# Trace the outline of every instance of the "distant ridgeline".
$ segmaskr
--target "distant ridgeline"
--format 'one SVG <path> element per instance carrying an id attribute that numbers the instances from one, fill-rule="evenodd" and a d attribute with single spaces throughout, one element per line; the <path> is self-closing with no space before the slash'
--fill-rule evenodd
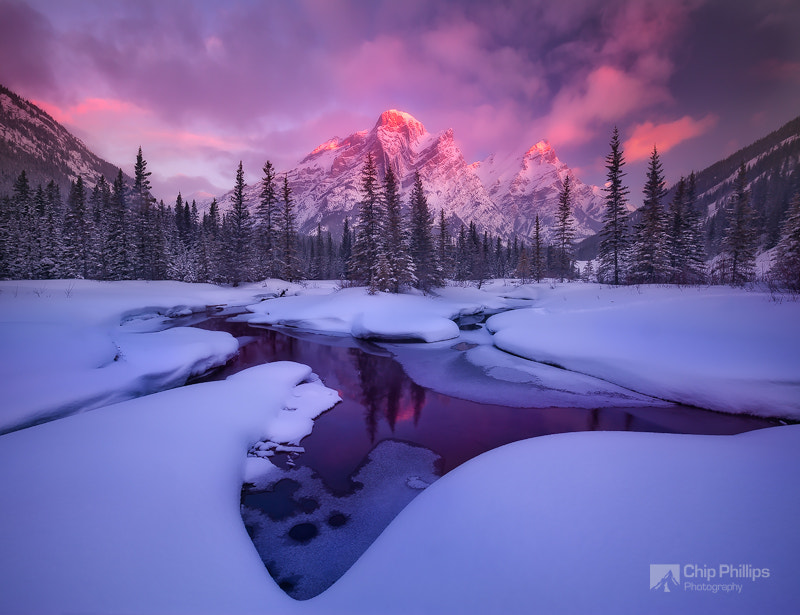
<path id="1" fill-rule="evenodd" d="M 780 237 L 781 222 L 785 219 L 792 198 L 800 189 L 800 116 L 778 130 L 709 167 L 697 175 L 698 206 L 708 216 L 707 235 L 710 256 L 722 252 L 724 234 L 729 221 L 729 208 L 725 207 L 733 196 L 735 180 L 739 167 L 744 163 L 747 168 L 748 189 L 755 214 L 754 223 L 760 246 L 763 250 L 774 248 Z M 674 196 L 674 186 L 667 197 Z"/>
<path id="2" fill-rule="evenodd" d="M 64 194 L 68 192 L 71 182 L 82 176 L 93 185 L 99 175 L 104 175 L 110 182 L 117 174 L 117 168 L 94 154 L 80 141 L 42 109 L 0 85 L 0 195 L 10 194 L 20 173 L 24 170 L 32 186 L 45 185 L 52 180 L 58 185 Z"/>
<path id="3" fill-rule="evenodd" d="M 480 283 L 489 278 L 513 277 L 526 281 L 552 277 L 562 280 L 581 279 L 609 283 L 745 283 L 762 275 L 778 286 L 800 291 L 800 118 L 666 191 L 662 167 L 656 150 L 649 162 L 643 207 L 630 214 L 621 166 L 624 155 L 617 131 L 612 137 L 607 188 L 601 194 L 577 181 L 547 143 L 538 144 L 524 155 L 522 169 L 533 168 L 529 184 L 548 193 L 547 217 L 533 207 L 522 218 L 517 205 L 513 228 L 525 229 L 526 238 L 504 236 L 504 223 L 494 215 L 490 232 L 477 209 L 473 220 L 446 214 L 443 204 L 436 211 L 428 203 L 429 189 L 421 175 L 426 172 L 434 185 L 429 195 L 433 203 L 442 199 L 436 166 L 410 170 L 410 180 L 394 174 L 402 165 L 387 155 L 387 142 L 402 154 L 413 138 L 433 152 L 444 148 L 479 189 L 494 176 L 496 190 L 520 175 L 512 173 L 515 164 L 484 160 L 482 181 L 453 144 L 451 131 L 433 137 L 410 115 L 395 111 L 385 112 L 372 132 L 356 133 L 351 139 L 367 158 L 348 162 L 355 205 L 334 233 L 319 220 L 313 229 L 301 221 L 288 173 L 278 174 L 268 161 L 257 185 L 246 187 L 241 162 L 232 191 L 206 208 L 177 197 L 173 205 L 152 198 L 146 163 L 139 148 L 132 179 L 102 160 L 40 108 L 0 86 L 0 278 L 167 279 L 235 284 L 275 277 L 286 279 L 338 279 L 379 291 L 397 292 L 410 284 L 426 290 L 451 279 Z M 355 145 L 337 139 L 329 148 L 313 152 L 304 162 L 327 182 L 317 159 L 341 148 L 344 159 Z M 756 271 L 756 255 L 771 249 L 771 271 Z M 599 233 L 575 245 L 590 223 L 600 227 Z M 559 179 L 543 187 L 535 182 L 552 176 Z M 590 261 L 579 270 L 576 260 Z M 380 161 L 371 150 L 384 153 Z"/>

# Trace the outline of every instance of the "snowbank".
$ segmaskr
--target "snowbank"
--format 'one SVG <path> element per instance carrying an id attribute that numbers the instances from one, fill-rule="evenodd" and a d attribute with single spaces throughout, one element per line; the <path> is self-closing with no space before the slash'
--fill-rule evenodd
<path id="1" fill-rule="evenodd" d="M 346 575 L 310 605 L 309 613 L 426 613 L 449 614 L 480 613 L 794 613 L 800 601 L 800 588 L 795 580 L 800 568 L 800 530 L 795 519 L 800 500 L 794 469 L 800 461 L 800 425 L 769 429 L 736 436 L 690 436 L 632 433 L 582 433 L 543 437 L 511 444 L 476 458 L 439 480 L 408 506 Z M 666 594 L 650 590 L 650 565 L 679 564 L 682 573 L 680 588 Z M 720 566 L 768 570 L 769 578 L 734 578 L 720 575 Z M 716 578 L 687 577 L 706 568 L 716 570 Z M 716 592 L 684 586 L 685 582 L 718 587 Z M 741 591 L 719 589 L 733 581 Z"/>
<path id="2" fill-rule="evenodd" d="M 205 312 L 222 305 L 239 305 L 283 293 L 298 292 L 299 288 L 279 281 L 271 281 L 238 289 L 230 289 L 209 285 L 168 282 L 105 282 L 70 280 L 0 282 L 0 380 L 3 384 L 3 403 L 0 409 L 0 433 L 24 426 L 180 385 L 190 379 L 228 361 L 239 350 L 236 340 L 229 334 L 183 328 L 163 331 L 170 318 Z"/>
<path id="3" fill-rule="evenodd" d="M 800 426 L 778 427 L 733 437 L 591 432 L 537 438 L 509 445 L 475 458 L 433 484 L 408 506 L 345 575 L 322 595 L 301 603 L 288 598 L 269 577 L 244 528 L 238 510 L 247 448 L 276 424 L 296 442 L 308 426 L 295 418 L 309 419 L 337 397 L 315 381 L 296 387 L 310 373 L 298 364 L 277 363 L 247 370 L 225 381 L 180 388 L 0 436 L 0 490 L 3 494 L 0 529 L 0 612 L 17 614 L 46 612 L 382 614 L 387 613 L 709 613 L 794 613 L 800 594 L 796 580 L 800 567 L 800 529 L 794 520 L 800 501 L 795 472 L 800 462 Z M 769 578 L 741 579 L 741 592 L 680 590 L 667 594 L 650 591 L 650 565 L 691 565 L 708 568 L 731 565 L 769 570 Z"/>
<path id="4" fill-rule="evenodd" d="M 800 302 L 775 302 L 769 294 L 721 287 L 706 288 L 642 287 L 613 288 L 590 284 L 572 284 L 550 289 L 543 287 L 532 308 L 499 314 L 487 320 L 487 326 L 494 334 L 494 345 L 509 353 L 590 375 L 648 395 L 714 410 L 800 418 Z"/>
<path id="5" fill-rule="evenodd" d="M 415 499 L 339 581 L 318 597 L 300 603 L 287 597 L 269 576 L 244 527 L 238 503 L 242 481 L 272 471 L 268 459 L 245 457 L 250 445 L 263 440 L 293 446 L 312 429 L 313 418 L 339 399 L 304 367 L 294 363 L 275 363 L 248 369 L 224 381 L 172 389 L 0 436 L 0 613 L 94 612 L 139 613 L 272 613 L 314 615 L 362 613 L 794 613 L 800 601 L 800 528 L 796 522 L 800 496 L 795 474 L 800 462 L 800 425 L 774 428 L 737 436 L 690 436 L 637 433 L 590 432 L 535 438 L 496 449 L 458 467 Z M 99 393 L 91 373 L 122 371 L 128 392 L 172 368 L 202 369 L 223 356 L 227 338 L 161 330 L 165 315 L 204 311 L 207 305 L 252 304 L 261 298 L 302 292 L 321 296 L 274 299 L 254 305 L 251 318 L 340 327 L 339 332 L 391 337 L 409 331 L 439 340 L 454 316 L 501 306 L 508 295 L 533 301 L 532 308 L 494 316 L 489 322 L 496 347 L 593 375 L 646 393 L 728 409 L 798 415 L 798 303 L 772 303 L 767 296 L 728 289 L 605 288 L 583 284 L 515 289 L 489 284 L 486 292 L 468 288 L 445 289 L 439 298 L 368 296 L 361 290 L 302 289 L 256 286 L 234 289 L 172 283 L 0 282 L 0 363 L 4 394 L 33 399 L 51 386 L 53 399 L 70 399 L 76 389 Z M 615 396 L 619 392 L 550 368 L 542 369 L 490 348 L 486 331 L 475 331 L 475 345 L 463 352 L 464 365 L 510 385 L 537 385 Z M 681 581 L 668 593 L 652 591 L 666 570 Z M 638 404 L 638 396 L 626 393 L 626 403 Z M 49 375 L 65 372 L 62 383 Z"/>
<path id="6" fill-rule="evenodd" d="M 363 288 L 349 288 L 324 296 L 299 296 L 276 299 L 247 307 L 254 314 L 247 319 L 251 323 L 289 326 L 311 331 L 353 336 L 358 338 L 387 341 L 401 340 L 431 342 L 451 339 L 458 336 L 459 330 L 453 319 L 463 315 L 507 306 L 502 300 L 474 289 L 445 289 L 436 297 L 403 294 L 399 295 L 380 293 L 371 295 Z"/>
<path id="7" fill-rule="evenodd" d="M 311 420 L 338 400 L 337 393 L 324 387 L 305 366 L 292 363 L 274 363 L 249 369 L 222 381 L 174 389 L 0 436 L 0 520 L 0 613 L 88 612 L 99 613 L 232 613 L 265 612 L 293 602 L 270 579 L 245 530 L 239 512 L 239 497 L 248 446 L 265 437 L 284 443 L 297 442 L 310 431 Z"/>

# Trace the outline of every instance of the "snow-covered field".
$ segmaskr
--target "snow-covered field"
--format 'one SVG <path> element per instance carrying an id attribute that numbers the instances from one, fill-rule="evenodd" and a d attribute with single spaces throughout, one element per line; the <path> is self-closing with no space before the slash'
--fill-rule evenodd
<path id="1" fill-rule="evenodd" d="M 298 363 L 279 363 L 251 368 L 224 381 L 163 390 L 226 360 L 237 347 L 232 336 L 206 331 L 162 330 L 166 318 L 221 305 L 250 305 L 253 319 L 383 339 L 441 340 L 459 334 L 447 322 L 454 316 L 529 299 L 531 307 L 493 316 L 488 323 L 495 348 L 555 364 L 644 393 L 720 409 L 800 418 L 800 303 L 771 301 L 769 295 L 732 289 L 612 288 L 580 284 L 449 288 L 441 298 L 369 296 L 356 288 L 335 292 L 332 284 L 305 288 L 276 281 L 234 289 L 174 283 L 0 282 L 0 372 L 3 397 L 0 446 L 0 612 L 7 613 L 708 613 L 795 613 L 800 602 L 800 529 L 795 519 L 799 504 L 800 426 L 784 426 L 732 437 L 590 432 L 528 439 L 479 456 L 436 482 L 405 509 L 343 578 L 318 597 L 300 603 L 286 596 L 268 575 L 244 528 L 239 512 L 239 486 L 255 470 L 244 455 L 255 441 L 295 444 L 313 428 L 313 418 L 336 402 L 338 396 Z M 534 363 L 479 344 L 472 365 L 516 379 L 535 372 Z M 681 582 L 668 593 L 649 591 L 667 570 Z M 269 471 L 269 460 L 258 459 L 259 472 Z M 10 430 L 45 419 L 58 419 L 15 431 Z M 300 296 L 259 301 L 282 293 Z"/>

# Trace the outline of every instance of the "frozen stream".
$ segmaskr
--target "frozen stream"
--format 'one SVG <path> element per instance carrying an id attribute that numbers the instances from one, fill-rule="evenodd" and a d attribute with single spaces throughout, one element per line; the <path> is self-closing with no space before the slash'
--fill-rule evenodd
<path id="1" fill-rule="evenodd" d="M 319 594 L 343 574 L 403 507 L 438 477 L 483 452 L 525 438 L 572 431 L 611 430 L 704 434 L 734 434 L 777 424 L 767 419 L 717 413 L 674 405 L 597 385 L 598 395 L 587 395 L 586 377 L 575 376 L 577 391 L 568 391 L 569 373 L 557 369 L 559 388 L 534 387 L 522 377 L 518 367 L 487 368 L 485 362 L 511 360 L 488 344 L 479 322 L 462 323 L 462 338 L 436 344 L 379 345 L 352 339 L 249 326 L 220 316 L 194 326 L 230 332 L 240 340 L 240 354 L 227 366 L 204 379 L 222 379 L 245 368 L 270 361 L 289 360 L 309 365 L 327 386 L 337 390 L 343 401 L 315 421 L 314 429 L 297 450 L 276 453 L 268 442 L 252 453 L 270 457 L 280 468 L 266 472 L 260 480 L 245 485 L 242 494 L 242 515 L 247 528 L 270 573 L 288 594 L 301 600 Z M 568 399 L 573 396 L 580 407 L 540 407 L 541 400 Z M 480 354 L 468 362 L 467 353 Z"/>

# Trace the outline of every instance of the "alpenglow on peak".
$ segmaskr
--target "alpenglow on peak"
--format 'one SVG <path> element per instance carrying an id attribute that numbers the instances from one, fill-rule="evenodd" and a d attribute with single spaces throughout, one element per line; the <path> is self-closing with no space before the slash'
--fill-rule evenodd
<path id="1" fill-rule="evenodd" d="M 423 124 L 410 114 L 396 109 L 392 109 L 383 112 L 380 116 L 376 124 L 375 128 L 398 132 L 405 131 L 411 140 L 415 140 L 427 134 L 427 132 Z"/>

